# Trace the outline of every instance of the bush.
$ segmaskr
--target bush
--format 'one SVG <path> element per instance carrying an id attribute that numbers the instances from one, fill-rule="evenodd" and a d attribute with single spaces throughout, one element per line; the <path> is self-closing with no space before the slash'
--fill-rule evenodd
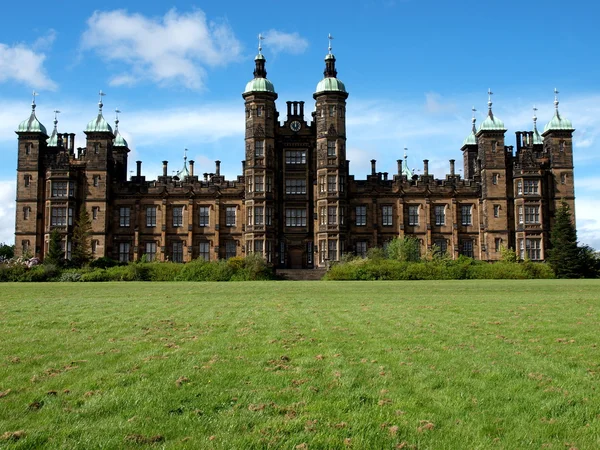
<path id="1" fill-rule="evenodd" d="M 81 281 L 82 275 L 82 273 L 80 272 L 68 270 L 63 272 L 58 279 L 58 281 L 63 282 L 77 282 Z"/>
<path id="2" fill-rule="evenodd" d="M 185 265 L 171 262 L 152 262 L 147 265 L 148 271 L 148 277 L 149 281 L 175 281 L 178 275 Z"/>
<path id="3" fill-rule="evenodd" d="M 86 282 L 97 282 L 110 281 L 110 279 L 106 269 L 95 269 L 91 271 L 81 275 L 81 281 Z"/>
<path id="4" fill-rule="evenodd" d="M 108 257 L 101 257 L 90 262 L 89 267 L 94 268 L 98 268 L 105 269 L 119 265 L 119 262 L 115 260 Z"/>

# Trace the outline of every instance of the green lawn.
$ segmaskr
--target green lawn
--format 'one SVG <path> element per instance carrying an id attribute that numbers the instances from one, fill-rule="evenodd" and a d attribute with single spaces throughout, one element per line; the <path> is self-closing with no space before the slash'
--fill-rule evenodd
<path id="1" fill-rule="evenodd" d="M 242 449 L 257 448 L 398 448 L 439 449 L 600 448 L 600 280 L 535 280 L 531 281 L 155 283 L 4 283 L 0 285 L 0 447 L 97 448 L 141 447 Z"/>

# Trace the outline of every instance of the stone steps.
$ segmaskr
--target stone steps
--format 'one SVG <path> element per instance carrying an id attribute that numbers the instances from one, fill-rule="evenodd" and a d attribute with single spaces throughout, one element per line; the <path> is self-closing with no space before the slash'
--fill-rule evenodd
<path id="1" fill-rule="evenodd" d="M 276 272 L 277 275 L 285 280 L 296 281 L 317 281 L 322 279 L 326 272 L 326 269 L 277 269 Z"/>

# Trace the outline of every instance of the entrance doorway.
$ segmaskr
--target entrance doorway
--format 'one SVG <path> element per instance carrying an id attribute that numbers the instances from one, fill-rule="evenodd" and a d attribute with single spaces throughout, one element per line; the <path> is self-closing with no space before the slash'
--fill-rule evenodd
<path id="1" fill-rule="evenodd" d="M 290 248 L 289 251 L 290 268 L 293 269 L 299 269 L 303 268 L 303 253 L 302 249 L 296 248 Z"/>

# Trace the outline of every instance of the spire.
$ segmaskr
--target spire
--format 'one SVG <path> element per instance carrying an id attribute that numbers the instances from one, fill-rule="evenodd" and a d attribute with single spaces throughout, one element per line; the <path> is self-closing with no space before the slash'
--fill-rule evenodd
<path id="1" fill-rule="evenodd" d="M 102 111 L 103 105 L 102 97 L 106 95 L 101 89 L 99 92 L 99 104 L 98 102 L 99 110 L 99 115 L 102 115 Z"/>
<path id="2" fill-rule="evenodd" d="M 559 103 L 558 96 L 559 92 L 555 87 L 554 92 L 555 96 L 554 103 L 555 109 L 555 113 L 553 117 L 549 123 L 544 127 L 544 132 L 551 130 L 567 130 L 574 131 L 571 121 L 564 117 L 561 117 L 558 107 Z"/>
<path id="3" fill-rule="evenodd" d="M 176 176 L 180 178 L 181 179 L 185 177 L 190 176 L 190 173 L 187 166 L 187 154 L 188 150 L 186 147 L 184 150 L 184 163 L 183 168 L 179 171 L 177 171 Z"/>
<path id="4" fill-rule="evenodd" d="M 54 128 L 50 138 L 47 139 L 47 143 L 49 147 L 58 147 L 59 145 L 59 138 L 57 129 L 58 119 L 58 115 L 62 112 L 58 110 L 54 110 Z"/>
<path id="5" fill-rule="evenodd" d="M 253 73 L 255 78 L 266 78 L 267 74 L 265 66 L 266 60 L 262 54 L 262 41 L 264 38 L 261 33 L 258 36 L 258 53 L 255 59 L 255 69 Z"/>
<path id="6" fill-rule="evenodd" d="M 492 97 L 493 93 L 491 90 L 491 88 L 489 88 L 488 91 L 488 116 L 492 118 L 493 120 L 492 103 Z"/>
<path id="7" fill-rule="evenodd" d="M 536 125 L 537 121 L 537 117 L 536 113 L 538 109 L 537 109 L 535 105 L 533 107 L 533 118 L 532 116 L 533 124 L 533 130 L 536 131 L 537 131 L 537 127 Z"/>
<path id="8" fill-rule="evenodd" d="M 408 166 L 407 159 L 407 152 L 408 148 L 404 146 L 404 159 L 402 167 L 402 175 L 406 176 L 408 180 L 412 179 L 413 175 L 413 171 L 410 170 Z"/>
<path id="9" fill-rule="evenodd" d="M 34 91 L 32 91 L 32 106 L 31 104 L 32 110 L 32 114 L 33 114 L 36 108 L 36 104 L 35 97 L 40 94 Z"/>
<path id="10" fill-rule="evenodd" d="M 537 117 L 536 113 L 538 109 L 534 104 L 533 109 L 533 118 L 532 116 L 533 122 L 533 144 L 535 145 L 539 144 L 543 144 L 543 142 L 542 138 L 537 129 Z"/>
<path id="11" fill-rule="evenodd" d="M 118 132 L 119 116 L 118 116 L 121 111 L 117 108 L 115 110 L 115 133 L 117 133 Z"/>
<path id="12" fill-rule="evenodd" d="M 560 118 L 560 116 L 558 108 L 559 103 L 558 96 L 559 92 L 556 87 L 554 90 L 555 98 L 554 102 L 555 110 L 555 115 Z"/>
<path id="13" fill-rule="evenodd" d="M 118 129 L 119 123 L 119 115 L 121 112 L 117 107 L 115 110 L 115 131 L 114 133 L 115 137 L 113 141 L 113 145 L 116 147 L 124 147 L 128 148 L 128 144 L 126 140 L 123 138 Z"/>
<path id="14" fill-rule="evenodd" d="M 498 131 L 502 131 L 500 130 L 506 131 L 503 123 L 498 117 L 494 116 L 492 109 L 492 98 L 493 92 L 488 88 L 488 114 L 484 121 L 481 124 L 479 130 Z"/>
<path id="15" fill-rule="evenodd" d="M 475 114 L 477 110 L 473 105 L 472 110 L 472 132 L 474 136 L 477 132 L 476 125 L 476 119 Z"/>
<path id="16" fill-rule="evenodd" d="M 328 53 L 325 58 L 326 65 L 324 73 L 324 78 L 337 78 L 337 71 L 335 67 L 335 61 L 336 61 L 335 57 L 332 53 L 332 41 L 334 38 L 328 33 L 328 38 L 329 42 L 328 47 Z"/>

